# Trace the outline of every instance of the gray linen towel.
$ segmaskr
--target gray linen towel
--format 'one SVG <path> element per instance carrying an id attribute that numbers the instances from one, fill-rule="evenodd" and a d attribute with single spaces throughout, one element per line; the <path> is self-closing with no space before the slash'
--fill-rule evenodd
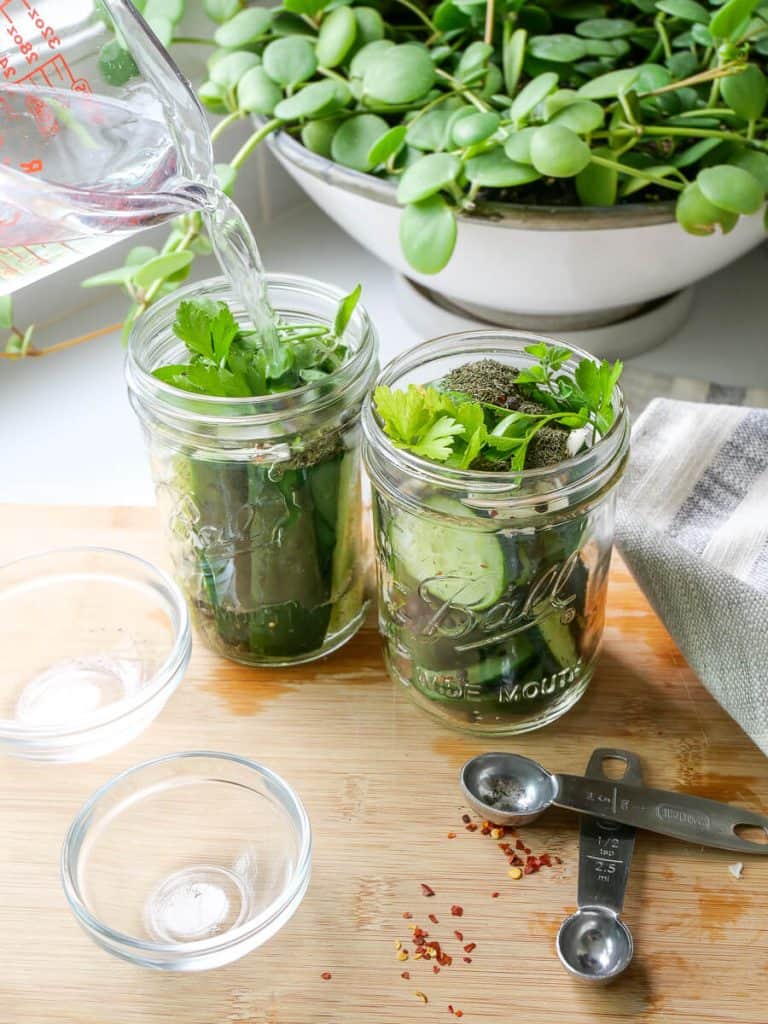
<path id="1" fill-rule="evenodd" d="M 629 466 L 619 494 L 617 545 L 637 581 L 687 659 L 710 692 L 760 748 L 768 755 L 768 410 L 657 399 L 651 402 L 634 427 Z"/>

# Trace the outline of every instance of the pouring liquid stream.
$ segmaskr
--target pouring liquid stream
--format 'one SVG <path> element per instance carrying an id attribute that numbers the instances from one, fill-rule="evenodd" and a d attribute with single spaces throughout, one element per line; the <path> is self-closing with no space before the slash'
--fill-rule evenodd
<path id="1" fill-rule="evenodd" d="M 37 85 L 0 87 L 0 122 L 4 134 L 0 150 L 0 295 L 12 292 L 142 229 L 190 212 L 201 212 L 220 267 L 257 331 L 274 331 L 274 315 L 267 298 L 263 264 L 252 232 L 237 206 L 214 184 L 189 180 L 165 119 L 152 98 L 133 94 L 130 103 L 118 98 L 76 93 Z M 22 159 L 32 152 L 39 154 L 32 159 Z"/>

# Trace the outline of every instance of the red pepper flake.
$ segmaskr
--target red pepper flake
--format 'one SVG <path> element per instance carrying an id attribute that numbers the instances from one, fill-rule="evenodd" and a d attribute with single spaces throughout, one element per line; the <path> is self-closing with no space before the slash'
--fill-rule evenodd
<path id="1" fill-rule="evenodd" d="M 523 875 L 529 875 L 535 873 L 538 869 L 527 863 L 523 869 Z"/>
<path id="2" fill-rule="evenodd" d="M 437 964 L 433 964 L 433 973 L 436 974 L 440 973 L 440 968 Z"/>
<path id="3" fill-rule="evenodd" d="M 549 853 L 545 853 L 539 857 L 539 862 L 540 864 L 547 867 L 552 867 L 552 862 Z"/>
<path id="4" fill-rule="evenodd" d="M 435 896 L 435 892 L 430 886 L 425 883 L 421 883 L 421 888 L 422 894 L 426 897 L 431 897 Z"/>
<path id="5" fill-rule="evenodd" d="M 476 947 L 476 943 L 470 942 L 463 947 L 465 952 L 468 954 L 472 952 Z"/>
<path id="6" fill-rule="evenodd" d="M 463 961 L 468 964 L 472 964 L 472 958 L 468 956 L 463 956 Z"/>
<path id="7" fill-rule="evenodd" d="M 530 855 L 531 853 L 531 849 L 526 846 L 523 848 L 526 855 Z"/>
<path id="8" fill-rule="evenodd" d="M 463 916 L 463 908 L 459 905 L 452 905 L 450 909 L 451 916 L 459 917 Z"/>
<path id="9" fill-rule="evenodd" d="M 410 920 L 413 916 L 411 912 L 405 911 L 402 915 L 403 919 Z"/>
<path id="10" fill-rule="evenodd" d="M 466 814 L 463 814 L 461 819 L 464 824 L 468 824 L 472 821 L 470 815 L 465 813 Z"/>
<path id="11" fill-rule="evenodd" d="M 498 844 L 500 849 L 505 853 L 509 853 L 511 848 L 510 843 L 502 842 Z"/>
<path id="12" fill-rule="evenodd" d="M 449 1013 L 454 1014 L 454 1009 L 452 1004 L 448 1004 L 448 1009 Z"/>
<path id="13" fill-rule="evenodd" d="M 491 834 L 492 830 L 490 826 L 486 822 L 481 828 L 481 835 L 487 835 Z"/>
<path id="14" fill-rule="evenodd" d="M 330 980 L 332 977 L 331 973 L 327 971 L 325 971 L 321 974 L 321 978 L 326 981 Z"/>
<path id="15" fill-rule="evenodd" d="M 494 899 L 499 897 L 500 893 L 498 891 L 496 892 L 491 893 L 491 898 L 495 898 Z"/>
<path id="16" fill-rule="evenodd" d="M 455 930 L 453 934 L 458 941 L 461 942 L 463 941 L 463 934 L 461 931 Z"/>
<path id="17" fill-rule="evenodd" d="M 450 839 L 455 839 L 457 834 L 454 832 L 448 832 L 447 834 L 447 838 Z"/>
<path id="18" fill-rule="evenodd" d="M 406 980 L 410 980 L 410 972 L 406 970 L 401 973 L 401 978 L 405 979 Z"/>
<path id="19" fill-rule="evenodd" d="M 525 850 L 525 846 L 521 839 L 517 839 L 515 844 L 515 848 L 520 851 L 524 851 Z"/>
<path id="20" fill-rule="evenodd" d="M 452 957 L 448 954 L 442 951 L 437 959 L 441 966 L 450 966 L 453 961 Z"/>
<path id="21" fill-rule="evenodd" d="M 471 822 L 465 826 L 467 831 L 473 832 L 477 831 L 478 827 L 476 823 Z"/>
<path id="22" fill-rule="evenodd" d="M 454 1010 L 454 1014 L 457 1018 L 461 1018 L 463 1017 L 463 1013 L 464 1012 L 459 1009 Z"/>
<path id="23" fill-rule="evenodd" d="M 434 924 L 438 924 L 439 923 L 438 919 L 435 914 L 431 913 L 428 916 L 430 921 Z"/>
<path id="24" fill-rule="evenodd" d="M 555 864 L 560 865 L 563 863 L 562 859 L 558 856 L 554 856 L 552 859 Z"/>

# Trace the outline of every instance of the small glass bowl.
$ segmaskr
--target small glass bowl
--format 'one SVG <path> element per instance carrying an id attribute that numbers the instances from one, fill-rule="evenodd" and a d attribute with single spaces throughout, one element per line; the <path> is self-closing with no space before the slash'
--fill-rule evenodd
<path id="1" fill-rule="evenodd" d="M 297 795 L 279 776 L 255 762 L 227 753 L 192 751 L 169 755 L 128 769 L 100 788 L 80 811 L 69 830 L 62 851 L 61 867 L 64 892 L 80 924 L 101 948 L 132 963 L 163 970 L 192 972 L 218 967 L 238 959 L 270 939 L 296 911 L 308 886 L 311 863 L 311 832 L 308 817 Z"/>
<path id="2" fill-rule="evenodd" d="M 119 550 L 87 547 L 55 550 L 29 556 L 0 566 L 0 620 L 9 642 L 4 645 L 0 665 L 0 751 L 37 761 L 69 762 L 89 760 L 119 748 L 144 730 L 158 715 L 184 675 L 191 653 L 191 635 L 188 611 L 178 588 L 163 572 L 141 559 Z"/>

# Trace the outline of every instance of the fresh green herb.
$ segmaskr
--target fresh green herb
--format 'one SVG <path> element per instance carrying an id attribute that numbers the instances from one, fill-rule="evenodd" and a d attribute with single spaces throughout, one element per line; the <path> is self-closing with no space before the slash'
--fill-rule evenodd
<path id="1" fill-rule="evenodd" d="M 572 374 L 562 372 L 571 350 L 539 343 L 525 349 L 539 361 L 519 372 L 489 359 L 457 368 L 436 386 L 411 385 L 403 391 L 381 386 L 374 391 L 374 403 L 386 433 L 396 446 L 426 459 L 460 469 L 480 468 L 517 471 L 556 463 L 566 457 L 567 432 L 591 426 L 593 441 L 611 427 L 615 414 L 612 398 L 623 367 L 621 363 L 596 362 L 588 358 L 580 360 Z M 463 382 L 467 391 L 456 388 L 456 382 Z M 481 398 L 493 395 L 493 403 Z M 509 408 L 500 403 L 509 400 Z"/>
<path id="2" fill-rule="evenodd" d="M 278 345 L 254 331 L 243 329 L 225 303 L 208 300 L 189 300 L 179 303 L 173 330 L 190 352 L 189 362 L 162 366 L 153 372 L 157 378 L 182 390 L 221 397 L 248 397 L 287 391 L 324 378 L 339 368 L 347 357 L 348 350 L 342 339 L 357 306 L 361 290 L 359 284 L 352 293 L 341 300 L 332 328 L 322 324 L 297 325 L 279 321 L 276 325 Z"/>

